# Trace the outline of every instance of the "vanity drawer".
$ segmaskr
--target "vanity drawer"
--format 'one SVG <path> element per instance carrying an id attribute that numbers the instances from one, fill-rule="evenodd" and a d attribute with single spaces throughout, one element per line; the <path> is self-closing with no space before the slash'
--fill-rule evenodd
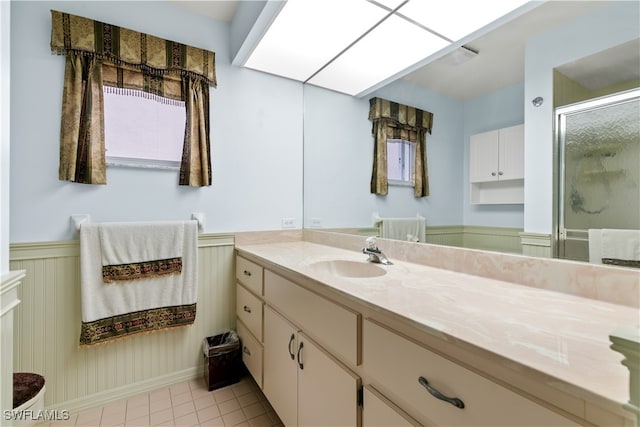
<path id="1" fill-rule="evenodd" d="M 240 256 L 236 256 L 236 279 L 257 295 L 263 296 L 263 267 L 248 260 Z"/>
<path id="2" fill-rule="evenodd" d="M 242 347 L 242 359 L 245 365 L 260 388 L 262 388 L 263 348 L 261 344 L 250 334 L 244 324 L 240 320 L 237 324 L 237 332 L 240 338 Z"/>
<path id="3" fill-rule="evenodd" d="M 389 398 L 425 425 L 459 426 L 464 425 L 523 426 L 578 426 L 574 422 L 453 362 L 442 357 L 380 325 L 367 319 L 363 323 L 363 364 L 365 371 L 375 379 L 374 384 Z M 465 407 L 461 408 L 435 397 L 419 382 L 419 378 L 423 378 L 433 390 L 447 397 L 460 399 Z"/>
<path id="4" fill-rule="evenodd" d="M 265 273 L 265 300 L 279 310 L 283 316 L 302 329 L 312 338 L 335 355 L 352 365 L 358 365 L 360 361 L 359 332 L 360 314 L 352 311 L 308 290 L 268 270 Z"/>
<path id="5" fill-rule="evenodd" d="M 236 298 L 236 312 L 237 316 L 246 326 L 249 330 L 257 339 L 260 343 L 262 339 L 263 302 L 257 297 L 244 288 L 242 285 L 238 284 L 236 286 L 237 291 Z"/>
<path id="6" fill-rule="evenodd" d="M 422 424 L 413 419 L 393 403 L 371 386 L 365 386 L 363 392 L 363 397 L 364 401 L 363 408 L 363 419 L 362 423 L 363 427 L 387 427 L 391 426 L 400 427 L 422 427 Z"/>

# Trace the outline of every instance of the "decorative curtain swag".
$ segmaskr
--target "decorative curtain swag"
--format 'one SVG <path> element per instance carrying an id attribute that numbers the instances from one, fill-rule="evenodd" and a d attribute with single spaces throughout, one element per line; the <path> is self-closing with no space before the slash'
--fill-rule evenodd
<path id="1" fill-rule="evenodd" d="M 106 184 L 106 168 L 104 144 L 104 109 L 103 90 L 128 95 L 142 96 L 164 102 L 185 105 L 187 116 L 179 185 L 204 186 L 211 185 L 211 175 L 209 121 L 209 86 L 216 86 L 215 53 L 120 27 L 57 11 L 51 11 L 52 24 L 51 37 L 51 53 L 66 56 L 62 112 L 59 179 L 82 183 Z"/>
<path id="2" fill-rule="evenodd" d="M 414 186 L 414 196 L 419 197 L 429 196 L 429 188 L 426 152 L 426 133 L 431 133 L 433 122 L 433 113 L 380 98 L 375 97 L 370 100 L 369 118 L 372 122 L 372 133 L 374 137 L 374 151 L 371 184 L 371 193 L 385 196 L 388 192 L 387 163 L 387 154 L 386 145 L 388 139 L 400 139 L 415 143 Z"/>

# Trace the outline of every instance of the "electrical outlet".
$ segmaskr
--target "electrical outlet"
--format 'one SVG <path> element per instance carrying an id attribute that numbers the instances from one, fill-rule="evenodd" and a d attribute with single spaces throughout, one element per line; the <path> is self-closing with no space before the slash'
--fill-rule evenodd
<path id="1" fill-rule="evenodd" d="M 295 228 L 295 219 L 293 218 L 282 218 L 281 223 L 281 228 L 285 229 L 288 228 Z"/>
<path id="2" fill-rule="evenodd" d="M 311 218 L 311 228 L 321 228 L 322 226 L 322 222 L 321 218 Z"/>

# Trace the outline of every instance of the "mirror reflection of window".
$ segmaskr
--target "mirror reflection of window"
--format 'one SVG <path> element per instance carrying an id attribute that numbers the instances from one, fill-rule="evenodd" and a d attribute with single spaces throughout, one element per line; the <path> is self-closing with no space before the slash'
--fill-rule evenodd
<path id="1" fill-rule="evenodd" d="M 415 147 L 415 143 L 400 139 L 387 139 L 387 172 L 389 184 L 404 185 L 413 185 L 413 171 Z"/>

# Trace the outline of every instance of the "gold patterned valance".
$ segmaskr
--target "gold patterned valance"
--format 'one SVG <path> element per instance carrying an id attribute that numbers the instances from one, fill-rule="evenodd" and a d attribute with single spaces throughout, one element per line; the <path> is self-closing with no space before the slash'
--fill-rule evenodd
<path id="1" fill-rule="evenodd" d="M 399 133 L 402 128 L 406 132 L 416 131 L 419 129 L 423 129 L 430 133 L 433 125 L 433 113 L 380 98 L 374 97 L 370 101 L 369 119 L 373 121 L 380 119 L 385 119 L 387 126 L 391 126 L 397 129 Z M 398 138 L 409 140 L 411 139 L 398 136 Z"/>
<path id="2" fill-rule="evenodd" d="M 72 53 L 92 56 L 121 67 L 132 67 L 149 76 L 188 75 L 197 80 L 205 81 L 211 86 L 216 86 L 215 53 L 120 27 L 65 13 L 52 10 L 51 50 L 55 53 L 61 55 Z"/>
<path id="3" fill-rule="evenodd" d="M 426 133 L 431 133 L 433 122 L 433 113 L 387 100 L 375 97 L 370 100 L 369 118 L 372 122 L 372 133 L 374 137 L 374 155 L 372 168 L 371 189 L 371 194 L 384 195 L 388 194 L 387 155 L 387 140 L 392 139 L 401 139 L 415 143 L 413 178 L 414 193 L 415 197 L 425 197 L 429 195 L 429 187 L 426 148 Z"/>

